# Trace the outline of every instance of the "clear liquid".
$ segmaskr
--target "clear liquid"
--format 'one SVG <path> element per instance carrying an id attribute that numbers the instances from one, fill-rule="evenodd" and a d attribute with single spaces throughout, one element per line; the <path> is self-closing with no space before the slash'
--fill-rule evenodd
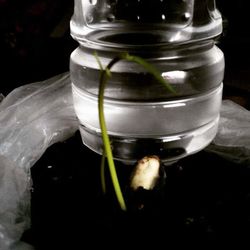
<path id="1" fill-rule="evenodd" d="M 136 161 L 141 154 L 160 154 L 163 161 L 172 161 L 196 152 L 202 149 L 210 143 L 216 134 L 219 117 L 219 113 L 221 102 L 222 88 L 222 84 L 218 87 L 205 93 L 187 98 L 180 98 L 174 101 L 154 102 L 142 102 L 121 101 L 106 99 L 104 103 L 105 118 L 109 135 L 111 136 L 111 141 L 117 148 L 114 152 L 114 157 L 119 160 L 128 161 Z M 97 97 L 88 93 L 72 84 L 74 105 L 76 113 L 81 124 L 80 129 L 85 145 L 98 153 L 102 153 L 102 146 L 98 114 Z"/>

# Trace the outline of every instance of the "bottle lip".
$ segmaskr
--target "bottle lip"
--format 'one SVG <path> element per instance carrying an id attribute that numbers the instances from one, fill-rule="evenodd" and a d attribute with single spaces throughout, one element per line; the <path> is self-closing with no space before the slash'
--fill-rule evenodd
<path id="1" fill-rule="evenodd" d="M 173 27 L 169 28 L 160 27 L 160 28 L 156 26 L 155 29 L 144 27 L 143 29 L 139 29 L 139 27 L 134 27 L 128 30 L 121 27 L 120 29 L 94 29 L 87 27 L 79 27 L 75 22 L 71 21 L 70 23 L 71 37 L 75 40 L 80 44 L 87 47 L 94 48 L 121 49 L 144 48 L 142 49 L 153 47 L 161 47 L 168 46 L 168 47 L 185 44 L 200 42 L 206 40 L 213 40 L 221 35 L 223 29 L 222 24 L 222 18 L 218 18 L 207 24 L 208 25 L 196 26 L 190 25 L 184 28 Z"/>

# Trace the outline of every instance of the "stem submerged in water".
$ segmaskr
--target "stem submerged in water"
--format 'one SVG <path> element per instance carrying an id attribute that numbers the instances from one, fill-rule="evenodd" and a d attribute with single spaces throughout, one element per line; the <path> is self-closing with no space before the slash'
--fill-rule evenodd
<path id="1" fill-rule="evenodd" d="M 125 203 L 117 175 L 115 166 L 111 147 L 106 125 L 104 114 L 104 92 L 105 86 L 109 77 L 111 77 L 110 69 L 118 60 L 113 59 L 106 68 L 105 70 L 102 70 L 100 81 L 99 89 L 98 102 L 99 118 L 102 135 L 103 142 L 104 146 L 104 152 L 102 153 L 105 153 L 107 158 L 109 169 L 115 192 L 117 198 L 120 206 L 122 210 L 126 211 L 126 207 Z"/>

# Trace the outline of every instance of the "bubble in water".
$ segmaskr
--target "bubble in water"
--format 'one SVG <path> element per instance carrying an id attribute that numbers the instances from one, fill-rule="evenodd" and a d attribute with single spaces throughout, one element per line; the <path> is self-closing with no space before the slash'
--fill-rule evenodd
<path id="1" fill-rule="evenodd" d="M 115 16 L 113 14 L 109 14 L 107 17 L 108 22 L 113 22 L 115 20 Z"/>
<path id="2" fill-rule="evenodd" d="M 161 16 L 161 17 L 164 22 L 166 18 L 166 17 L 163 13 Z"/>
<path id="3" fill-rule="evenodd" d="M 95 5 L 97 4 L 97 0 L 89 0 L 90 4 Z"/>
<path id="4" fill-rule="evenodd" d="M 183 14 L 182 17 L 183 22 L 184 21 L 188 21 L 189 20 L 191 16 L 189 12 L 187 12 Z"/>

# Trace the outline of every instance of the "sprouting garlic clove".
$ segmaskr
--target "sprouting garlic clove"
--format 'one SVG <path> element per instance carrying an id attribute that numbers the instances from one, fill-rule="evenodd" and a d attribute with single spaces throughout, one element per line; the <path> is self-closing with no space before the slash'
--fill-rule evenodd
<path id="1" fill-rule="evenodd" d="M 130 186 L 133 190 L 137 190 L 140 186 L 141 187 L 147 190 L 152 190 L 155 186 L 160 176 L 159 174 L 160 166 L 160 161 L 159 157 L 155 156 L 146 156 L 140 160 L 137 164 L 131 176 Z"/>

